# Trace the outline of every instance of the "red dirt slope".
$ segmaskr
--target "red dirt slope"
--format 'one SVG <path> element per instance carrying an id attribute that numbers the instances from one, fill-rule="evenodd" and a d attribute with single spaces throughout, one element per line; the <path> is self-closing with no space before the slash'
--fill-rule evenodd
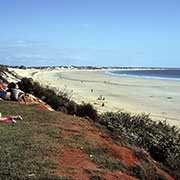
<path id="1" fill-rule="evenodd" d="M 131 168 L 136 166 L 141 167 L 145 177 L 150 177 L 147 179 L 153 180 L 153 177 L 151 178 L 148 173 L 149 169 L 145 169 L 142 164 L 143 161 L 136 156 L 133 149 L 128 147 L 122 147 L 114 143 L 108 134 L 108 133 L 103 130 L 96 127 L 90 122 L 85 119 L 66 115 L 64 115 L 64 120 L 58 122 L 56 126 L 60 129 L 59 134 L 60 141 L 61 143 L 59 147 L 60 152 L 54 161 L 59 165 L 58 169 L 54 172 L 59 176 L 64 177 L 68 177 L 82 180 L 86 180 L 93 179 L 93 176 L 104 178 L 107 180 L 131 180 L 140 179 L 131 171 L 127 170 Z M 148 167 L 151 167 L 158 176 L 162 176 L 168 180 L 175 180 L 165 172 L 159 168 L 155 162 L 148 156 L 145 163 L 148 163 Z M 101 149 L 105 149 L 105 161 L 99 160 L 97 159 L 103 154 L 92 154 L 87 152 L 87 148 Z M 121 162 L 123 166 L 122 168 L 117 168 L 113 169 L 108 165 L 107 167 L 103 167 L 103 163 L 109 162 L 106 158 L 110 158 L 112 160 L 110 162 L 116 161 Z"/>

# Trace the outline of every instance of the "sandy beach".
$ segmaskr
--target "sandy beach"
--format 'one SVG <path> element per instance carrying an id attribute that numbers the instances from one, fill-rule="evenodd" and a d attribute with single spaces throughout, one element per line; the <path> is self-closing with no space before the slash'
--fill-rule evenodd
<path id="1" fill-rule="evenodd" d="M 18 69 L 10 69 L 22 76 L 30 77 L 44 85 L 47 85 L 69 93 L 72 99 L 79 103 L 84 102 L 90 102 L 97 108 L 99 112 L 112 111 L 117 111 L 119 110 L 126 111 L 137 114 L 138 113 L 148 113 L 155 120 L 165 120 L 172 125 L 180 126 L 180 97 L 179 93 L 180 87 L 180 81 L 164 80 L 157 80 L 138 78 L 120 77 L 107 74 L 102 70 L 93 70 L 59 69 L 43 69 L 45 70 L 31 69 L 24 70 Z"/>

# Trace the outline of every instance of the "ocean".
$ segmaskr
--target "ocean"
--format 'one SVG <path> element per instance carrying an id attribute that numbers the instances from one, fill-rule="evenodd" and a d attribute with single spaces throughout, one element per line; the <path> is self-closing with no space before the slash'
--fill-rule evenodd
<path id="1" fill-rule="evenodd" d="M 161 79 L 176 80 L 180 80 L 180 69 L 162 69 L 160 70 L 123 70 L 111 71 L 107 72 L 111 74 L 111 75 L 115 75 L 129 77 L 135 77 L 144 78 L 157 79 Z"/>

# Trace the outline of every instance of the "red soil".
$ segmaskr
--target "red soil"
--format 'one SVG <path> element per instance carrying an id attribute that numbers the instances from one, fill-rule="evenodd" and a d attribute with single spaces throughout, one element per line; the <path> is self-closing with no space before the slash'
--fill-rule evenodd
<path id="1" fill-rule="evenodd" d="M 62 129 L 59 133 L 59 137 L 69 137 L 77 134 L 82 135 L 87 142 L 98 148 L 104 148 L 108 150 L 108 155 L 113 158 L 119 160 L 126 166 L 133 166 L 139 164 L 140 162 L 131 149 L 126 147 L 122 147 L 118 145 L 114 144 L 112 140 L 108 134 L 102 131 L 100 131 L 88 121 L 84 119 L 76 117 L 71 116 L 63 115 L 65 119 L 58 122 L 58 126 Z M 79 149 L 67 146 L 68 145 L 64 145 L 60 147 L 60 152 L 55 162 L 59 164 L 59 169 L 55 173 L 60 176 L 64 176 L 74 178 L 81 180 L 89 180 L 90 177 L 97 175 L 103 177 L 107 180 L 135 180 L 136 178 L 129 176 L 125 174 L 120 171 L 115 171 L 111 172 L 110 170 L 99 169 L 96 164 L 91 161 L 90 157 L 86 153 Z M 169 180 L 175 180 L 163 171 L 157 168 L 158 173 L 163 175 Z"/>
<path id="2" fill-rule="evenodd" d="M 127 175 L 119 171 L 120 172 L 117 172 L 114 174 L 110 172 L 108 172 L 101 177 L 103 177 L 107 180 L 137 180 L 135 178 Z"/>
<path id="3" fill-rule="evenodd" d="M 134 180 L 136 179 L 123 173 L 119 171 L 113 172 L 111 172 L 107 170 L 98 169 L 96 165 L 90 161 L 88 155 L 83 152 L 79 149 L 71 148 L 73 147 L 64 146 L 60 152 L 58 159 L 58 163 L 61 168 L 61 173 L 60 171 L 56 172 L 56 174 L 62 177 L 64 176 L 67 177 L 76 178 L 82 180 L 89 180 L 90 177 L 97 175 L 105 178 L 108 180 L 116 180 L 114 179 L 121 180 Z"/>
<path id="4" fill-rule="evenodd" d="M 45 104 L 39 103 L 40 104 L 36 104 L 36 107 L 41 110 L 54 111 L 50 106 Z"/>
<path id="5" fill-rule="evenodd" d="M 60 151 L 60 155 L 58 159 L 58 163 L 60 166 L 62 170 L 62 172 L 59 172 L 58 175 L 61 176 L 65 176 L 74 178 L 78 178 L 83 180 L 89 179 L 89 173 L 84 170 L 85 169 L 96 169 L 96 165 L 88 160 L 88 155 L 82 152 L 81 150 L 69 147 L 62 147 L 62 150 Z"/>
<path id="6" fill-rule="evenodd" d="M 90 176 L 98 175 L 107 179 L 108 180 L 116 180 L 114 179 L 121 180 L 134 180 L 136 179 L 123 173 L 119 171 L 110 172 L 109 170 L 105 170 L 97 168 L 97 165 L 91 161 L 89 156 L 81 150 L 67 146 L 61 146 L 60 149 L 59 157 L 55 160 L 59 165 L 60 169 L 56 171 L 56 174 L 60 176 L 64 176 L 68 177 L 75 178 L 82 180 L 89 180 Z M 108 142 L 105 138 L 100 135 L 103 133 L 98 132 L 95 127 L 94 127 L 87 121 L 83 119 L 79 118 L 71 118 L 71 119 L 68 117 L 69 120 L 65 121 L 66 120 L 58 122 L 62 130 L 59 133 L 60 137 L 66 137 L 71 136 L 77 134 L 81 134 L 91 143 L 96 144 L 96 142 L 99 147 L 102 143 L 102 145 L 106 147 L 108 143 Z"/>
<path id="7" fill-rule="evenodd" d="M 109 155 L 114 158 L 117 159 L 121 160 L 125 165 L 132 166 L 138 163 L 138 160 L 134 155 L 133 151 L 128 148 L 119 146 L 115 144 L 112 144 L 112 139 L 108 138 L 108 140 L 103 137 L 102 136 L 100 133 L 94 130 L 95 131 L 85 131 L 85 137 L 90 141 L 94 140 L 98 141 L 99 145 L 100 144 L 102 148 L 103 146 L 107 148 L 109 152 Z"/>

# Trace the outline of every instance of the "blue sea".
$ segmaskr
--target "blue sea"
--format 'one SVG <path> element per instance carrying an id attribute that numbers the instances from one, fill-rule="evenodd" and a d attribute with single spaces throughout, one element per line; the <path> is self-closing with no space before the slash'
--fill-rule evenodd
<path id="1" fill-rule="evenodd" d="M 111 74 L 111 75 L 115 75 L 129 77 L 135 77 L 144 78 L 157 79 L 161 79 L 176 80 L 180 80 L 180 69 L 162 69 L 160 70 L 123 70 L 111 71 L 107 72 Z"/>

